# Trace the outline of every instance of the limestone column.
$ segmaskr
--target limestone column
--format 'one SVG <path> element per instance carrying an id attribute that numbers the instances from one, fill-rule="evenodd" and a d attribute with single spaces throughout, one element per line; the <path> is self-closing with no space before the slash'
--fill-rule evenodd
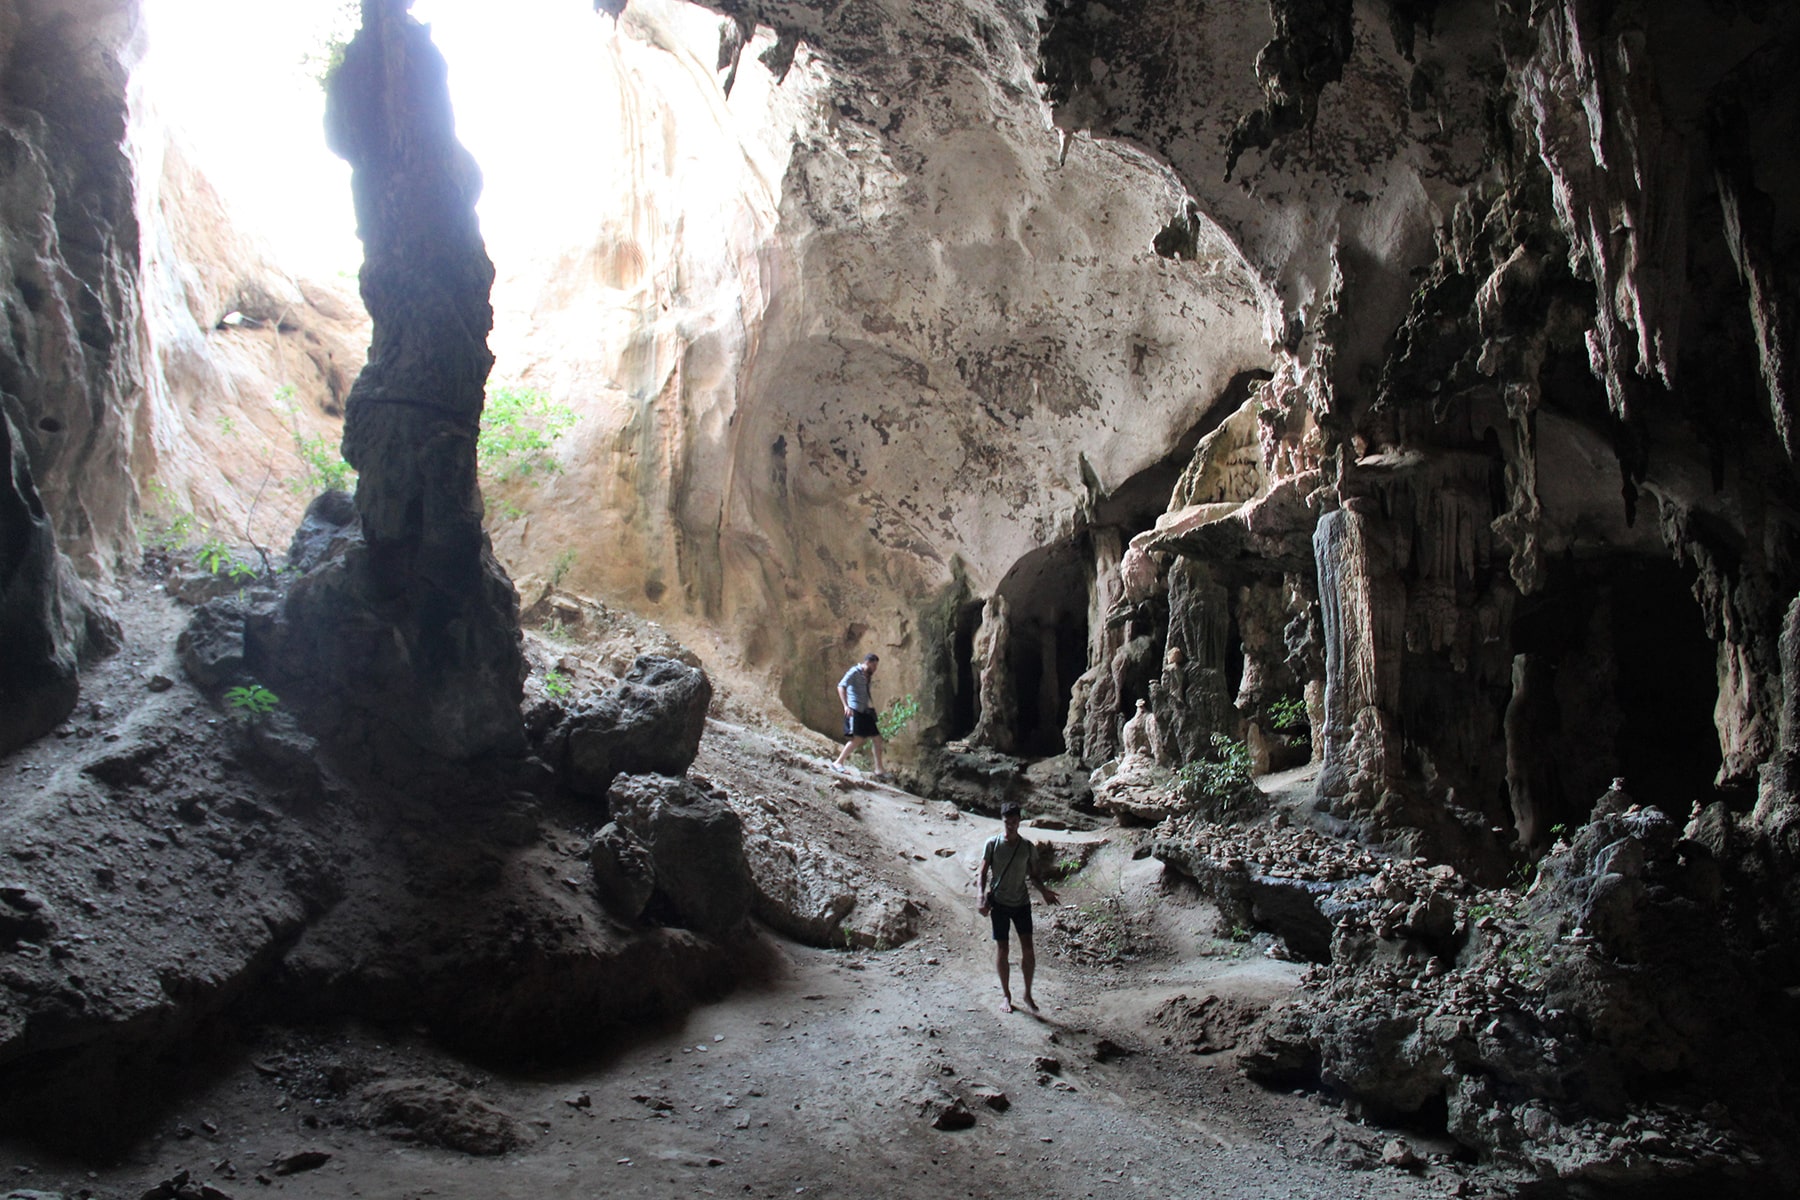
<path id="1" fill-rule="evenodd" d="M 1336 797 L 1351 796 L 1364 803 L 1377 801 L 1400 771 L 1397 715 L 1404 627 L 1404 592 L 1376 532 L 1372 515 L 1359 510 L 1363 502 L 1356 499 L 1319 519 L 1313 542 L 1325 639 L 1326 683 L 1320 795 Z"/>
<path id="2" fill-rule="evenodd" d="M 1010 648 L 1010 623 L 1007 603 L 1002 595 L 996 594 L 986 601 L 973 645 L 974 669 L 978 678 L 979 714 L 976 727 L 967 740 L 973 745 L 986 746 L 1003 753 L 1012 753 L 1016 747 L 1017 721 L 1017 696 L 1008 656 Z"/>

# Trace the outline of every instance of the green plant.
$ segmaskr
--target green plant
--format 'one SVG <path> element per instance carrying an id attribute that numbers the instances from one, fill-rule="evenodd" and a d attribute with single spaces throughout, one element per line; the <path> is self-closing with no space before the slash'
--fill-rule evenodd
<path id="1" fill-rule="evenodd" d="M 166 551 L 178 550 L 187 544 L 196 529 L 196 518 L 182 506 L 172 489 L 159 481 L 151 480 L 144 487 L 150 501 L 146 508 L 142 534 L 143 540 L 152 547 Z M 154 514 L 147 510 L 151 507 L 159 511 Z"/>
<path id="2" fill-rule="evenodd" d="M 533 389 L 498 386 L 489 388 L 481 418 L 477 447 L 478 471 L 485 483 L 502 483 L 539 474 L 553 473 L 562 469 L 553 454 L 554 444 L 575 421 L 575 412 L 567 406 L 554 403 L 546 393 Z"/>
<path id="3" fill-rule="evenodd" d="M 543 689 L 546 695 L 554 699 L 560 699 L 565 697 L 571 692 L 571 683 L 568 677 L 559 670 L 553 668 L 547 671 L 544 676 Z"/>
<path id="4" fill-rule="evenodd" d="M 196 522 L 191 513 L 177 512 L 165 521 L 152 521 L 148 527 L 148 541 L 157 548 L 168 551 L 176 550 L 186 545 L 194 532 Z"/>
<path id="5" fill-rule="evenodd" d="M 217 426 L 222 435 L 229 437 L 234 436 L 236 427 L 234 419 L 228 415 L 221 415 L 217 421 Z"/>
<path id="6" fill-rule="evenodd" d="M 230 547 L 217 537 L 211 537 L 196 551 L 196 560 L 209 574 L 225 576 L 234 581 L 246 581 L 255 578 L 256 572 L 254 568 L 237 557 Z"/>
<path id="7" fill-rule="evenodd" d="M 1259 793 L 1254 783 L 1252 755 L 1244 742 L 1216 732 L 1211 737 L 1213 757 L 1186 764 L 1177 771 L 1176 786 L 1184 802 L 1211 817 L 1220 819 L 1245 813 L 1252 807 Z"/>
<path id="8" fill-rule="evenodd" d="M 878 728 L 883 738 L 891 740 L 899 735 L 917 717 L 920 707 L 913 695 L 909 693 L 892 704 L 878 719 Z"/>
<path id="9" fill-rule="evenodd" d="M 286 413 L 295 454 L 301 463 L 304 472 L 299 478 L 288 481 L 289 490 L 302 494 L 352 490 L 357 472 L 342 456 L 340 447 L 323 435 L 308 435 L 301 430 L 298 410 L 293 402 L 297 389 L 291 384 L 281 384 L 274 392 L 275 405 Z"/>
<path id="10" fill-rule="evenodd" d="M 324 90 L 342 62 L 348 45 L 355 35 L 361 23 L 361 0 L 341 0 L 323 19 L 322 27 L 315 30 L 316 41 L 301 57 L 300 66 Z"/>
<path id="11" fill-rule="evenodd" d="M 1267 709 L 1272 726 L 1277 731 L 1285 734 L 1306 733 L 1309 729 L 1309 720 L 1305 701 L 1296 697 L 1284 697 L 1274 701 L 1268 705 Z"/>
<path id="12" fill-rule="evenodd" d="M 316 494 L 327 491 L 349 491 L 354 483 L 357 473 L 342 457 L 340 449 L 322 435 L 304 435 L 295 427 L 293 434 L 295 452 L 305 469 L 305 474 L 293 484 L 295 490 Z"/>
<path id="13" fill-rule="evenodd" d="M 576 559 L 576 551 L 572 548 L 564 550 L 556 556 L 552 563 L 549 577 L 549 587 L 554 588 L 558 587 Z"/>
<path id="14" fill-rule="evenodd" d="M 232 709 L 248 718 L 267 714 L 279 704 L 279 697 L 258 683 L 231 687 L 225 694 L 226 702 Z"/>

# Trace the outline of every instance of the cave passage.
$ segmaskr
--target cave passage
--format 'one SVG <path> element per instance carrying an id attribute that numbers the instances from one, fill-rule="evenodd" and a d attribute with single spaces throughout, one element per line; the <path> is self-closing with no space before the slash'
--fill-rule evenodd
<path id="1" fill-rule="evenodd" d="M 1709 803 L 1723 758 L 1713 714 L 1718 700 L 1716 644 L 1706 635 L 1702 612 L 1693 595 L 1691 574 L 1671 562 L 1653 562 L 1615 574 L 1613 637 L 1617 664 L 1616 697 L 1624 720 L 1617 745 L 1623 775 L 1633 799 L 1677 815 L 1686 813 L 1696 799 Z"/>

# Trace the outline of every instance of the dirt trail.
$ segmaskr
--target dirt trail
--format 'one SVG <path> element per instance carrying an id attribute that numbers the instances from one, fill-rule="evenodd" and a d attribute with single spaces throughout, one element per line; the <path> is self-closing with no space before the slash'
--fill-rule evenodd
<path id="1" fill-rule="evenodd" d="M 1139 832 L 1027 833 L 1064 843 L 1099 842 L 1085 867 L 1061 885 L 1063 907 L 1037 910 L 1040 1013 L 1001 1014 L 985 920 L 975 914 L 971 884 L 981 844 L 999 825 L 879 784 L 848 785 L 870 856 L 898 865 L 925 909 L 920 938 L 892 951 L 823 951 L 774 940 L 777 976 L 617 1044 L 609 1054 L 525 1076 L 480 1070 L 446 1057 L 420 1039 L 362 1030 L 266 1031 L 225 1065 L 208 1088 L 185 1099 L 127 1163 L 96 1171 L 0 1146 L 1 1185 L 63 1196 L 138 1197 L 182 1171 L 226 1196 L 348 1197 L 775 1196 L 1038 1196 L 1409 1197 L 1466 1191 L 1457 1166 L 1434 1160 L 1420 1175 L 1379 1166 L 1388 1132 L 1353 1124 L 1313 1098 L 1266 1092 L 1237 1076 L 1229 1046 L 1241 1021 L 1293 986 L 1300 969 L 1219 936 L 1213 909 L 1163 880 L 1160 863 L 1130 857 Z M 525 1147 L 491 1159 L 393 1141 L 350 1122 L 342 1081 L 384 1077 L 453 1080 L 520 1121 L 534 1136 Z M 975 1124 L 953 1132 L 932 1128 L 928 1105 L 963 1098 Z M 278 1175 L 275 1163 L 322 1165 Z M 990 1092 L 1005 1095 L 1003 1112 L 983 1101 Z"/>

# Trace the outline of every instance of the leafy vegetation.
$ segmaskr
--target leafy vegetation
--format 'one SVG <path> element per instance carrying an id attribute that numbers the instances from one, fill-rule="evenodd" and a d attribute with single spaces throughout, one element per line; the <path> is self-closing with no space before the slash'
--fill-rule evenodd
<path id="1" fill-rule="evenodd" d="M 560 552 L 553 561 L 549 576 L 549 586 L 554 589 L 559 586 L 577 558 L 576 551 L 571 547 Z"/>
<path id="2" fill-rule="evenodd" d="M 919 709 L 919 705 L 914 696 L 910 693 L 895 702 L 883 713 L 878 718 L 878 727 L 884 739 L 892 740 L 908 727 L 917 716 Z"/>
<path id="3" fill-rule="evenodd" d="M 253 684 L 229 688 L 225 694 L 226 703 L 236 712 L 248 718 L 268 714 L 279 704 L 279 697 L 262 685 Z"/>
<path id="4" fill-rule="evenodd" d="M 294 436 L 295 451 L 307 472 L 296 484 L 297 490 L 315 494 L 327 491 L 349 491 L 353 487 L 357 473 L 342 457 L 338 447 L 321 435 L 303 435 L 296 432 Z"/>
<path id="5" fill-rule="evenodd" d="M 208 574 L 223 575 L 234 581 L 247 581 L 256 577 L 256 571 L 254 567 L 238 558 L 230 547 L 217 537 L 212 537 L 199 547 L 194 558 Z"/>
<path id="6" fill-rule="evenodd" d="M 561 699 L 569 695 L 571 690 L 571 683 L 568 677 L 562 671 L 552 668 L 544 674 L 543 689 L 546 695 L 554 699 Z"/>
<path id="7" fill-rule="evenodd" d="M 1243 815 L 1252 810 L 1260 794 L 1254 783 L 1252 757 L 1246 743 L 1215 732 L 1211 737 L 1212 757 L 1183 765 L 1177 773 L 1177 787 L 1183 801 L 1210 819 L 1221 820 Z"/>
<path id="8" fill-rule="evenodd" d="M 484 484 L 497 484 L 560 471 L 561 467 L 553 454 L 555 443 L 575 421 L 575 413 L 567 406 L 554 403 L 546 393 L 533 389 L 498 386 L 489 388 L 481 420 L 477 448 L 478 472 Z"/>
<path id="9" fill-rule="evenodd" d="M 343 61 L 347 46 L 354 37 L 361 24 L 361 0 L 340 0 L 323 19 L 321 28 L 316 32 L 317 42 L 301 56 L 301 68 L 324 89 Z"/>
<path id="10" fill-rule="evenodd" d="M 1267 709 L 1272 726 L 1276 731 L 1286 734 L 1309 734 L 1309 718 L 1304 700 L 1296 697 L 1284 697 L 1269 704 Z"/>

